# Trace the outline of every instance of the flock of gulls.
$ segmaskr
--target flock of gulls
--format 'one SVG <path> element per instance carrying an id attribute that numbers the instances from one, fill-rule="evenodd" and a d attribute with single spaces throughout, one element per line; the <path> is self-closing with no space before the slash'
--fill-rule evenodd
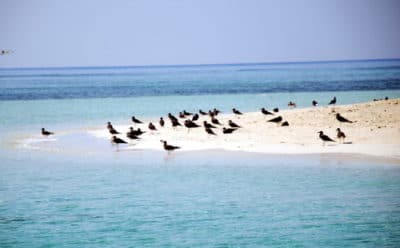
<path id="1" fill-rule="evenodd" d="M 221 130 L 223 135 L 232 133 L 241 128 L 241 126 L 229 119 L 226 127 L 217 118 L 221 111 L 215 108 L 207 112 L 200 110 L 196 113 L 191 113 L 184 110 L 178 114 L 178 118 L 169 112 L 167 116 L 173 129 L 183 125 L 181 123 L 183 120 L 183 124 L 190 132 L 190 129 L 204 127 L 204 131 L 209 135 L 217 135 L 218 127 L 222 127 Z M 110 122 L 107 122 L 107 129 L 112 136 L 110 141 L 114 144 L 127 144 L 128 142 L 116 136 L 121 133 L 116 130 Z M 142 128 L 135 129 L 131 126 L 129 130 L 126 134 L 126 137 L 132 140 L 139 140 L 141 135 L 145 134 L 147 131 L 140 130 Z M 289 126 L 289 122 L 285 120 L 279 115 L 266 121 L 275 123 L 279 126 Z M 327 142 L 336 142 L 335 140 L 326 135 L 322 130 L 318 132 L 323 146 Z M 167 151 L 172 151 L 181 148 L 178 146 L 171 145 L 165 140 L 160 140 L 164 149 Z M 272 111 L 262 108 L 261 113 L 265 116 L 273 116 L 279 114 L 279 109 L 275 107 Z M 342 123 L 354 123 L 340 114 L 340 113 L 336 113 L 336 120 Z M 337 140 L 343 143 L 346 136 L 344 132 L 339 128 L 337 128 Z M 199 120 L 200 115 L 205 116 L 209 116 L 211 122 L 203 121 L 202 126 L 195 121 Z M 157 127 L 150 121 L 147 126 L 149 132 L 157 131 Z M 131 119 L 134 125 L 146 124 L 132 115 Z M 55 135 L 54 133 L 42 128 L 41 132 L 43 136 Z M 165 124 L 164 118 L 160 116 L 158 128 L 164 128 Z M 235 115 L 242 116 L 242 112 L 235 108 L 231 109 Z M 291 101 L 287 104 L 289 108 L 295 108 L 296 104 Z M 335 105 L 337 101 L 335 96 L 329 103 L 329 105 Z M 314 106 L 318 106 L 318 102 L 314 100 L 310 103 Z"/>

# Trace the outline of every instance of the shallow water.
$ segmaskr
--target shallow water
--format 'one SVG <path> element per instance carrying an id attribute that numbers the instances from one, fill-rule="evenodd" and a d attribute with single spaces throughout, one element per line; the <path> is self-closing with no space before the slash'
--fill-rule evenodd
<path id="1" fill-rule="evenodd" d="M 115 68 L 0 69 L 0 247 L 97 247 L 101 246 L 124 247 L 306 247 L 398 247 L 400 241 L 400 169 L 398 162 L 366 157 L 344 157 L 335 155 L 279 156 L 250 153 L 212 151 L 171 153 L 117 149 L 107 142 L 89 136 L 83 132 L 92 126 L 104 125 L 107 120 L 119 124 L 129 124 L 131 114 L 143 118 L 156 118 L 169 112 L 206 110 L 216 107 L 227 113 L 234 106 L 243 111 L 257 111 L 262 107 L 286 108 L 287 101 L 295 101 L 299 107 L 308 107 L 314 98 L 324 106 L 335 95 L 338 99 L 338 105 L 369 101 L 375 98 L 400 98 L 400 60 L 383 61 L 333 62 L 327 63 L 271 64 Z M 58 133 L 53 138 L 44 139 L 38 133 L 42 126 Z M 14 142 L 20 139 L 28 141 L 22 145 Z M 38 142 L 43 149 L 36 149 Z M 48 142 L 53 139 L 63 142 Z"/>
<path id="2" fill-rule="evenodd" d="M 334 95 L 338 98 L 338 104 L 347 104 L 371 101 L 375 98 L 400 98 L 400 90 L 384 90 L 380 91 L 357 91 L 327 92 L 311 92 L 252 94 L 218 95 L 176 96 L 158 96 L 142 97 L 71 99 L 19 101 L 0 101 L 0 129 L 5 128 L 10 131 L 9 127 L 21 129 L 34 129 L 36 133 L 41 127 L 65 129 L 76 127 L 80 128 L 92 125 L 103 125 L 108 121 L 121 124 L 131 124 L 130 117 L 135 114 L 139 119 L 146 118 L 152 118 L 156 120 L 161 116 L 166 116 L 169 112 L 176 114 L 184 109 L 191 112 L 197 112 L 200 108 L 206 111 L 215 107 L 226 113 L 231 113 L 231 109 L 235 107 L 242 111 L 259 111 L 263 107 L 270 109 L 277 107 L 285 109 L 289 100 L 296 102 L 298 107 L 310 107 L 313 99 L 317 100 L 321 106 L 326 105 Z"/>
<path id="3" fill-rule="evenodd" d="M 128 153 L 112 152 L 98 156 L 82 155 L 73 157 L 57 153 L 19 153 L 15 157 L 12 151 L 2 157 L 0 188 L 0 247 L 6 247 L 77 247 L 120 246 L 141 247 L 224 247 L 295 246 L 318 247 L 324 246 L 397 247 L 400 241 L 400 167 L 377 160 L 339 158 L 323 155 L 290 157 L 241 153 L 210 152 L 206 153 L 186 153 L 132 152 Z"/>

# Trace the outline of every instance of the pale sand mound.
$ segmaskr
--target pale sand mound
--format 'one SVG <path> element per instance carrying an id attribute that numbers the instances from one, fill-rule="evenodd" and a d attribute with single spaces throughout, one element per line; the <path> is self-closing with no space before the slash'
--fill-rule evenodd
<path id="1" fill-rule="evenodd" d="M 381 156 L 400 157 L 400 99 L 395 99 L 348 105 L 285 110 L 278 113 L 273 116 L 265 116 L 260 112 L 253 112 L 245 113 L 241 116 L 230 114 L 221 114 L 216 117 L 227 127 L 229 118 L 243 127 L 232 134 L 222 134 L 221 125 L 215 130 L 218 136 L 209 136 L 202 127 L 189 130 L 184 126 L 173 129 L 168 118 L 164 117 L 166 124 L 164 128 L 159 127 L 158 119 L 146 120 L 153 122 L 159 131 L 150 132 L 147 127 L 148 123 L 136 126 L 146 131 L 139 141 L 129 141 L 132 145 L 125 149 L 162 149 L 160 139 L 167 140 L 170 144 L 181 146 L 183 151 L 188 150 L 219 149 L 269 153 L 357 153 Z M 324 146 L 316 133 L 320 130 L 338 142 Z M 290 126 L 282 127 L 266 121 L 280 115 L 289 122 Z M 106 127 L 89 132 L 97 137 L 107 139 L 111 137 Z M 341 144 L 336 137 L 336 130 L 339 126 L 346 135 L 345 144 Z M 128 141 L 125 135 L 129 128 L 115 123 L 113 127 L 124 133 L 118 136 Z M 355 123 L 340 123 L 335 116 L 336 112 Z M 197 123 L 202 125 L 204 119 L 210 122 L 209 116 L 201 116 Z M 179 119 L 183 126 L 183 119 Z"/>

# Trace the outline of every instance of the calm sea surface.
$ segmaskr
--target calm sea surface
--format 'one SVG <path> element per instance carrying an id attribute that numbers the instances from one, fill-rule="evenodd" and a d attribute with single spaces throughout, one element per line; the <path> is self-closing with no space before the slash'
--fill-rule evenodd
<path id="1" fill-rule="evenodd" d="M 278 247 L 400 247 L 400 167 L 398 163 L 368 158 L 345 158 L 333 155 L 291 156 L 280 156 L 212 151 L 192 153 L 167 153 L 150 151 L 117 152 L 107 144 L 90 143 L 94 147 L 82 147 L 92 138 L 72 136 L 64 139 L 76 145 L 75 152 L 53 152 L 16 148 L 11 145 L 14 138 L 38 135 L 39 128 L 43 126 L 55 131 L 103 125 L 107 121 L 127 124 L 132 114 L 145 118 L 155 118 L 170 112 L 175 113 L 184 109 L 191 111 L 216 107 L 228 112 L 234 106 L 243 111 L 257 111 L 262 107 L 276 107 L 285 108 L 288 101 L 293 100 L 301 107 L 309 106 L 313 98 L 325 106 L 334 95 L 341 105 L 386 97 L 400 98 L 400 60 L 343 62 L 144 67 L 29 69 L 0 69 L 0 247 Z"/>

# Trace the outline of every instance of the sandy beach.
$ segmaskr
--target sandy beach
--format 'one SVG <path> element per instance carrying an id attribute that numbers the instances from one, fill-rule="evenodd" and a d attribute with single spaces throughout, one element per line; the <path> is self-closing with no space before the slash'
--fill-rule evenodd
<path id="1" fill-rule="evenodd" d="M 113 123 L 114 128 L 122 133 L 117 136 L 127 141 L 130 145 L 120 146 L 120 149 L 150 149 L 159 150 L 163 149 L 160 140 L 166 140 L 170 144 L 182 147 L 179 151 L 191 151 L 217 149 L 221 150 L 284 154 L 342 153 L 347 154 L 359 154 L 400 158 L 400 99 L 391 99 L 357 104 L 303 108 L 296 108 L 284 110 L 274 114 L 266 116 L 259 112 L 248 112 L 241 115 L 236 115 L 229 113 L 221 113 L 216 117 L 223 125 L 214 130 L 217 135 L 208 135 L 203 127 L 193 128 L 189 131 L 185 126 L 172 128 L 169 120 L 165 116 L 166 123 L 164 127 L 160 127 L 157 119 L 144 119 L 145 123 L 134 126 L 135 129 L 140 128 L 145 131 L 140 140 L 131 141 L 126 137 L 126 133 L 132 125 Z M 110 140 L 111 136 L 105 127 L 88 131 L 92 135 L 100 139 Z M 232 134 L 222 134 L 222 126 L 228 127 L 228 119 L 242 126 Z M 284 121 L 289 121 L 289 126 L 281 126 L 267 121 L 278 116 L 282 116 Z M 318 135 L 317 131 L 322 131 L 337 142 L 329 142 L 324 145 Z M 337 128 L 341 129 L 347 136 L 343 143 L 337 139 Z M 336 120 L 337 112 L 354 123 L 343 123 Z M 157 126 L 157 131 L 150 131 L 147 127 L 149 120 Z M 204 120 L 210 122 L 210 116 L 201 116 L 196 122 L 201 125 Z M 179 119 L 182 124 L 184 119 Z"/>

